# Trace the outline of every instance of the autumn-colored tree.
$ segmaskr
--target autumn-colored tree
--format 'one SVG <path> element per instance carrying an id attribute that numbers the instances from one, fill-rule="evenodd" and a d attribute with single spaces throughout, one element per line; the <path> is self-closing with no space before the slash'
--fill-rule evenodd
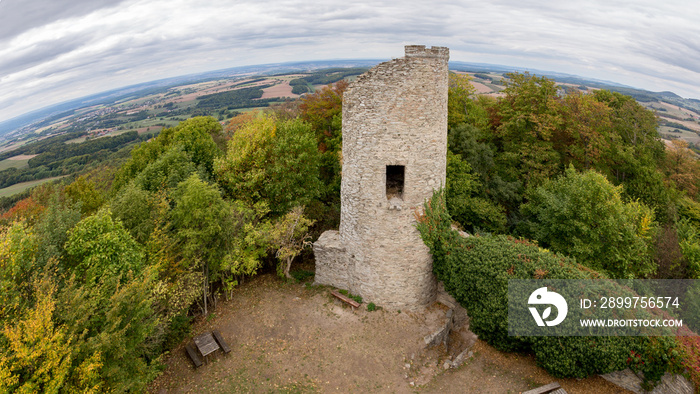
<path id="1" fill-rule="evenodd" d="M 295 119 L 300 116 L 301 112 L 300 106 L 302 101 L 298 100 L 287 99 L 282 102 L 277 104 L 273 104 L 268 107 L 267 112 L 273 113 L 275 117 L 281 120 L 291 120 Z"/>
<path id="2" fill-rule="evenodd" d="M 341 130 L 342 100 L 343 94 L 350 84 L 346 81 L 342 80 L 334 84 L 329 85 L 313 93 L 302 97 L 300 107 L 301 115 L 301 119 L 309 123 L 317 135 L 319 150 L 322 152 L 331 151 L 336 152 L 341 149 Z"/>
<path id="3" fill-rule="evenodd" d="M 691 198 L 696 198 L 698 194 L 698 184 L 700 181 L 700 163 L 697 154 L 688 148 L 688 143 L 683 140 L 672 140 L 667 145 L 665 160 L 665 173 L 669 180 L 673 182 L 678 189 L 686 192 Z"/>
<path id="4" fill-rule="evenodd" d="M 510 181 L 521 180 L 525 187 L 538 185 L 561 170 L 558 152 L 554 149 L 553 136 L 561 126 L 563 120 L 560 112 L 557 87 L 554 81 L 543 77 L 532 76 L 527 74 L 508 74 L 509 79 L 503 92 L 505 96 L 499 99 L 495 107 L 496 111 L 492 115 L 492 126 L 502 150 L 497 159 L 500 170 Z"/>
<path id="5" fill-rule="evenodd" d="M 584 95 L 577 92 L 564 96 L 560 110 L 563 116 L 563 121 L 559 130 L 555 131 L 554 140 L 555 148 L 562 156 L 564 166 L 573 163 L 577 168 L 588 169 L 595 167 L 605 173 L 605 169 L 600 169 L 607 163 L 601 163 L 611 142 L 610 132 L 613 124 L 610 119 L 610 109 L 604 104 L 596 100 L 590 95 Z"/>
<path id="6" fill-rule="evenodd" d="M 33 278 L 37 273 L 36 259 L 37 245 L 37 239 L 32 228 L 21 222 L 15 222 L 11 226 L 0 228 L 0 290 L 0 322 L 18 317 L 33 301 L 32 290 Z"/>
<path id="7" fill-rule="evenodd" d="M 229 120 L 227 124 L 224 129 L 225 134 L 227 134 L 229 138 L 238 130 L 246 124 L 252 121 L 257 117 L 261 115 L 259 111 L 248 111 L 236 116 Z"/>
<path id="8" fill-rule="evenodd" d="M 71 365 L 75 362 L 73 355 L 76 338 L 69 334 L 65 327 L 57 325 L 54 319 L 56 304 L 55 294 L 56 286 L 46 277 L 36 282 L 34 293 L 37 299 L 36 305 L 27 311 L 21 318 L 6 325 L 2 331 L 7 341 L 8 347 L 0 350 L 0 392 L 30 393 L 95 392 L 99 390 L 101 385 L 97 371 L 102 366 L 99 352 L 91 358 L 74 363 L 78 366 Z"/>
<path id="9" fill-rule="evenodd" d="M 0 217 L 3 222 L 7 223 L 20 220 L 26 220 L 29 224 L 33 224 L 40 218 L 41 214 L 45 211 L 46 207 L 37 202 L 32 196 L 30 196 L 19 201 L 11 208 Z"/>
<path id="10" fill-rule="evenodd" d="M 80 204 L 80 209 L 84 216 L 90 215 L 97 211 L 101 207 L 105 200 L 101 193 L 97 188 L 94 182 L 89 179 L 84 175 L 79 177 L 65 188 L 65 193 L 69 200 Z"/>

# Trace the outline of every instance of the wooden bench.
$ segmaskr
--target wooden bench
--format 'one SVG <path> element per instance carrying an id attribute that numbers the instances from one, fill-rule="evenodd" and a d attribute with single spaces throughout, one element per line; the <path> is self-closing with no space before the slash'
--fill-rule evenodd
<path id="1" fill-rule="evenodd" d="M 523 394 L 566 394 L 566 391 L 556 382 L 551 383 L 535 389 L 529 390 L 522 393 Z"/>
<path id="2" fill-rule="evenodd" d="M 229 353 L 231 350 L 229 346 L 223 338 L 218 330 L 213 330 L 212 332 L 215 339 L 221 348 L 225 353 Z"/>
<path id="3" fill-rule="evenodd" d="M 194 347 L 191 343 L 188 343 L 185 348 L 190 358 L 193 362 L 195 366 L 195 368 L 199 367 L 203 365 L 203 363 L 199 356 L 198 356 L 197 352 Z"/>
<path id="4" fill-rule="evenodd" d="M 330 292 L 331 294 L 332 295 L 355 308 L 357 308 L 361 305 L 359 303 L 352 299 L 334 290 Z"/>

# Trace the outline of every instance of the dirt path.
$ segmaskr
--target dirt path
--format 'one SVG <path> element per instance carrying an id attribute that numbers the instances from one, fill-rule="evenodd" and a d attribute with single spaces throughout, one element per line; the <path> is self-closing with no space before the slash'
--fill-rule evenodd
<path id="1" fill-rule="evenodd" d="M 619 393 L 624 392 L 600 378 L 581 380 L 555 379 L 549 376 L 527 356 L 501 353 L 479 340 L 473 348 L 474 356 L 459 368 L 446 370 L 442 367 L 446 355 L 442 347 L 424 351 L 423 337 L 434 329 L 435 320 L 445 312 L 436 306 L 421 314 L 380 310 L 369 313 L 364 306 L 354 311 L 328 296 L 328 288 L 286 283 L 267 273 L 255 278 L 238 289 L 232 301 L 220 302 L 214 315 L 197 323 L 193 335 L 217 328 L 233 349 L 230 354 L 215 354 L 205 366 L 195 370 L 183 349 L 184 344 L 174 350 L 166 361 L 166 369 L 151 386 L 152 393 L 310 392 L 380 392 L 403 393 L 415 392 L 438 393 L 450 392 L 499 393 L 518 393 L 556 380 L 570 393 Z"/>

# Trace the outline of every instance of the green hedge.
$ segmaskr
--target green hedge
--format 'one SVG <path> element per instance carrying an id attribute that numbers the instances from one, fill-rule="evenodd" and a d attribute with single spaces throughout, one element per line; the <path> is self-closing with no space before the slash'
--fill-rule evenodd
<path id="1" fill-rule="evenodd" d="M 447 291 L 467 310 L 470 317 L 470 329 L 482 339 L 500 350 L 529 352 L 534 354 L 538 364 L 555 377 L 572 377 L 581 378 L 594 374 L 602 374 L 630 367 L 634 370 L 643 372 L 648 381 L 655 381 L 679 361 L 674 337 L 508 337 L 508 318 L 507 290 L 509 279 L 589 279 L 604 278 L 604 275 L 576 263 L 573 259 L 550 252 L 529 241 L 503 236 L 480 236 L 463 238 L 451 228 L 451 219 L 447 211 L 443 192 L 437 192 L 425 206 L 425 211 L 418 219 L 417 227 L 433 258 L 433 269 L 438 279 L 443 282 Z"/>

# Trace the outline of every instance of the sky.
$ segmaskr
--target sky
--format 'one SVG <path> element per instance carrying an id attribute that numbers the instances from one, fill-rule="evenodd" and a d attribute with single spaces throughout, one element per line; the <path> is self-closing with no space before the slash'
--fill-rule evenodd
<path id="1" fill-rule="evenodd" d="M 389 59 L 403 56 L 403 45 L 449 46 L 451 60 L 495 64 L 559 72 L 606 80 L 652 91 L 671 91 L 684 97 L 700 99 L 700 1 L 597 0 L 555 1 L 515 0 L 366 0 L 207 0 L 0 0 L 0 122 L 53 104 L 123 86 L 175 76 L 239 66 L 311 60 L 362 59 Z"/>

